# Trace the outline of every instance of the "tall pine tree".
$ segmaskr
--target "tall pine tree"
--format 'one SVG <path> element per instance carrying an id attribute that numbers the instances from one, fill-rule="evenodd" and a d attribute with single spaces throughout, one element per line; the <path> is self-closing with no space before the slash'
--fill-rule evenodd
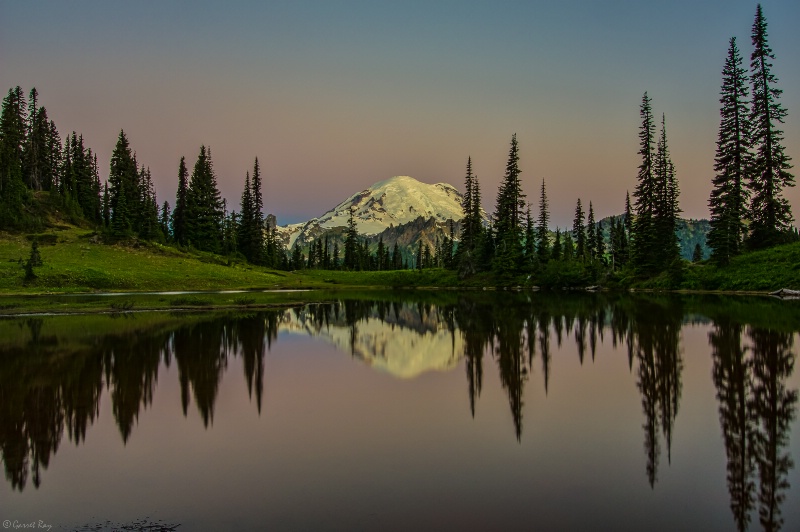
<path id="1" fill-rule="evenodd" d="M 722 73 L 723 77 L 720 101 L 720 121 L 714 168 L 716 174 L 713 180 L 713 187 L 709 201 L 711 217 L 707 243 L 713 249 L 712 258 L 716 263 L 723 265 L 740 252 L 746 233 L 747 202 L 748 194 L 745 187 L 748 168 L 752 165 L 749 148 L 750 126 L 747 107 L 748 103 L 747 72 L 742 66 L 742 59 L 736 44 L 736 38 L 732 37 L 729 42 L 728 53 Z"/>
<path id="2" fill-rule="evenodd" d="M 358 266 L 358 240 L 359 240 L 356 222 L 354 216 L 354 208 L 350 208 L 346 231 L 346 235 L 344 245 L 344 268 L 350 270 L 355 270 Z"/>
<path id="3" fill-rule="evenodd" d="M 255 251 L 253 247 L 254 235 L 254 203 L 249 172 L 247 172 L 241 199 L 241 213 L 238 220 L 237 233 L 238 249 L 245 257 L 248 261 L 253 262 L 254 254 Z"/>
<path id="4" fill-rule="evenodd" d="M 125 228 L 131 228 L 136 222 L 136 216 L 139 211 L 140 197 L 139 175 L 137 165 L 133 156 L 128 139 L 123 130 L 121 130 L 111 158 L 108 182 L 113 225 L 116 229 Z M 119 207 L 121 194 L 125 194 L 123 207 Z"/>
<path id="5" fill-rule="evenodd" d="M 655 187 L 655 197 L 653 215 L 654 240 L 651 249 L 657 268 L 664 269 L 680 257 L 680 251 L 678 239 L 676 232 L 679 209 L 678 200 L 678 187 L 673 164 L 669 152 L 664 115 L 662 115 L 662 123 L 661 132 L 657 145 L 654 167 Z"/>
<path id="6" fill-rule="evenodd" d="M 545 181 L 543 178 L 542 183 L 540 197 L 538 222 L 536 227 L 537 251 L 539 262 L 543 264 L 547 262 L 550 256 L 550 247 L 548 234 L 549 214 L 549 208 L 545 186 Z"/>
<path id="7" fill-rule="evenodd" d="M 187 241 L 196 248 L 203 251 L 217 252 L 221 251 L 223 217 L 223 207 L 214 172 L 211 157 L 211 151 L 202 145 L 191 176 L 187 192 Z"/>
<path id="8" fill-rule="evenodd" d="M 25 181 L 28 187 L 34 190 L 48 190 L 52 187 L 54 168 L 50 165 L 48 147 L 51 130 L 45 107 L 39 107 L 38 92 L 35 87 L 29 92 L 27 120 L 27 133 L 24 148 L 24 165 L 23 172 Z"/>
<path id="9" fill-rule="evenodd" d="M 522 245 L 523 230 L 522 223 L 524 215 L 525 201 L 525 195 L 522 191 L 520 177 L 521 171 L 519 167 L 519 152 L 516 133 L 512 137 L 504 178 L 499 188 L 495 213 L 495 222 L 494 226 L 496 246 L 494 261 L 494 267 L 500 276 L 507 278 L 515 273 L 522 263 L 523 250 Z"/>
<path id="10" fill-rule="evenodd" d="M 471 157 L 468 157 L 465 180 L 465 193 L 462 200 L 462 207 L 464 211 L 464 217 L 462 221 L 460 240 L 456 253 L 459 272 L 462 277 L 473 274 L 478 269 L 480 251 L 484 234 L 481 213 L 481 196 L 479 182 L 477 176 L 473 174 L 472 168 Z"/>
<path id="11" fill-rule="evenodd" d="M 160 221 L 159 221 L 162 232 L 166 241 L 172 241 L 172 236 L 170 226 L 170 221 L 171 217 L 169 201 L 164 200 L 161 211 Z"/>
<path id="12" fill-rule="evenodd" d="M 182 156 L 180 161 L 179 168 L 178 184 L 175 207 L 172 214 L 172 229 L 173 239 L 178 245 L 183 246 L 188 245 L 187 220 L 187 205 L 188 183 L 188 171 L 185 162 L 185 157 Z"/>
<path id="13" fill-rule="evenodd" d="M 259 162 L 257 156 L 254 161 L 253 174 L 251 183 L 252 187 L 251 195 L 253 204 L 253 218 L 252 222 L 253 230 L 251 236 L 252 257 L 251 261 L 256 264 L 264 264 L 264 251 L 265 253 L 264 232 L 263 198 L 262 191 L 262 180 Z"/>
<path id="14" fill-rule="evenodd" d="M 589 209 L 587 217 L 586 228 L 586 257 L 589 259 L 593 259 L 597 258 L 597 247 L 595 225 L 595 220 L 593 206 L 592 202 L 590 201 Z"/>
<path id="15" fill-rule="evenodd" d="M 22 89 L 18 86 L 9 90 L 2 104 L 2 113 L 0 117 L 0 227 L 18 227 L 22 216 L 22 205 L 27 193 L 23 180 L 23 147 L 25 139 L 25 101 Z"/>
<path id="16" fill-rule="evenodd" d="M 647 274 L 652 273 L 657 267 L 656 249 L 658 245 L 655 232 L 654 221 L 656 194 L 656 188 L 654 171 L 655 147 L 655 132 L 651 104 L 651 100 L 645 91 L 640 108 L 640 116 L 642 121 L 639 134 L 640 148 L 638 153 L 641 157 L 637 178 L 638 183 L 634 192 L 636 216 L 632 224 L 633 261 L 636 268 L 639 272 Z"/>
<path id="17" fill-rule="evenodd" d="M 573 223 L 573 228 L 572 232 L 575 245 L 575 255 L 578 260 L 583 260 L 586 256 L 586 244 L 587 240 L 586 236 L 586 228 L 584 220 L 584 214 L 580 198 L 577 201 Z"/>
<path id="18" fill-rule="evenodd" d="M 794 177 L 789 171 L 792 167 L 782 145 L 783 133 L 777 126 L 782 124 L 787 113 L 778 100 L 782 92 L 776 85 L 778 80 L 771 71 L 775 57 L 767 42 L 767 24 L 759 3 L 752 31 L 752 42 L 754 50 L 751 56 L 752 105 L 750 118 L 752 126 L 752 146 L 754 157 L 749 186 L 752 192 L 751 210 L 752 220 L 749 244 L 752 248 L 771 246 L 786 240 L 793 219 L 789 203 L 782 195 L 782 188 L 794 186 Z"/>
<path id="19" fill-rule="evenodd" d="M 525 223 L 525 235 L 524 248 L 523 248 L 525 264 L 527 268 L 533 268 L 536 257 L 536 234 L 535 225 L 531 213 L 530 204 L 526 210 Z"/>

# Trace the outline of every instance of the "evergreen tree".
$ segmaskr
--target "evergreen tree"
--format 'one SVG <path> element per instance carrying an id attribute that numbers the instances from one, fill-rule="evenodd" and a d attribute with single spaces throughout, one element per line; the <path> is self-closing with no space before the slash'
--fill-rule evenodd
<path id="1" fill-rule="evenodd" d="M 27 107 L 27 117 L 26 132 L 23 150 L 23 173 L 25 185 L 34 190 L 42 190 L 40 171 L 38 167 L 38 156 L 42 147 L 34 133 L 35 125 L 37 121 L 38 105 L 38 92 L 35 87 L 30 90 Z"/>
<path id="2" fill-rule="evenodd" d="M 118 194 L 118 200 L 116 205 L 113 209 L 111 227 L 111 233 L 114 237 L 121 238 L 130 236 L 131 230 L 130 218 L 127 207 L 127 195 L 125 191 L 125 182 L 121 181 L 117 190 Z"/>
<path id="3" fill-rule="evenodd" d="M 21 88 L 17 87 L 9 90 L 3 102 L 0 117 L 0 227 L 12 227 L 19 226 L 22 216 L 23 201 L 26 197 L 26 190 L 23 180 L 23 146 L 25 139 L 25 100 Z"/>
<path id="4" fill-rule="evenodd" d="M 624 217 L 624 229 L 629 237 L 633 232 L 633 216 L 629 193 L 630 192 L 626 191 L 626 195 Z"/>
<path id="5" fill-rule="evenodd" d="M 135 161 L 127 138 L 123 130 L 121 130 L 111 158 L 109 176 L 108 180 L 113 224 L 117 229 L 124 227 L 128 232 L 135 222 L 139 211 L 139 175 L 137 165 Z M 118 206 L 123 192 L 125 193 L 124 208 Z M 68 179 L 66 171 L 63 178 Z M 119 236 L 115 229 L 113 232 Z M 120 218 L 126 216 L 125 220 Z"/>
<path id="6" fill-rule="evenodd" d="M 620 268 L 628 264 L 630 260 L 630 251 L 629 234 L 624 220 L 619 220 L 618 225 L 618 229 L 616 243 L 616 255 L 615 259 L 616 263 Z"/>
<path id="7" fill-rule="evenodd" d="M 595 230 L 594 237 L 596 258 L 601 262 L 605 263 L 605 252 L 606 254 L 605 246 L 605 242 L 603 234 L 603 225 L 602 221 L 598 221 L 595 225 Z"/>
<path id="8" fill-rule="evenodd" d="M 397 240 L 394 245 L 392 254 L 393 256 L 393 265 L 395 270 L 403 269 L 403 258 L 398 245 Z"/>
<path id="9" fill-rule="evenodd" d="M 702 261 L 703 257 L 702 246 L 698 243 L 696 243 L 694 248 L 693 253 L 692 261 L 696 263 Z"/>
<path id="10" fill-rule="evenodd" d="M 722 73 L 723 77 L 720 101 L 720 122 L 714 169 L 716 174 L 713 180 L 713 189 L 710 196 L 709 205 L 711 215 L 710 228 L 707 238 L 708 245 L 713 249 L 712 257 L 715 262 L 721 265 L 727 264 L 731 258 L 740 252 L 747 230 L 745 223 L 747 212 L 746 208 L 748 193 L 745 187 L 748 169 L 752 164 L 752 158 L 748 147 L 751 128 L 747 110 L 748 101 L 747 72 L 741 65 L 742 59 L 736 44 L 736 38 L 732 37 L 729 42 L 728 53 Z"/>
<path id="11" fill-rule="evenodd" d="M 524 195 L 521 188 L 519 162 L 519 151 L 515 133 L 512 138 L 505 174 L 498 192 L 494 226 L 496 246 L 494 264 L 495 269 L 502 279 L 513 275 L 522 263 L 523 250 L 522 245 L 522 220 L 524 215 L 523 210 L 525 206 Z"/>
<path id="12" fill-rule="evenodd" d="M 586 256 L 586 227 L 584 221 L 584 213 L 582 209 L 581 201 L 579 198 L 577 201 L 574 218 L 572 231 L 573 239 L 576 245 L 575 250 L 575 258 L 582 261 Z"/>
<path id="13" fill-rule="evenodd" d="M 238 236 L 237 232 L 239 227 L 239 216 L 235 211 L 227 212 L 227 203 L 225 199 L 223 199 L 222 244 L 222 254 L 228 256 L 234 255 L 238 251 L 239 245 Z"/>
<path id="14" fill-rule="evenodd" d="M 160 221 L 160 227 L 166 241 L 171 241 L 172 237 L 170 229 L 170 222 L 171 218 L 170 213 L 170 207 L 169 202 L 165 200 L 162 207 Z"/>
<path id="15" fill-rule="evenodd" d="M 89 149 L 89 154 L 92 161 L 91 168 L 91 201 L 89 205 L 91 210 L 89 220 L 101 226 L 103 222 L 103 214 L 102 210 L 103 206 L 101 192 L 102 188 L 100 182 L 99 167 L 96 154 L 93 154 Z"/>
<path id="16" fill-rule="evenodd" d="M 636 216 L 633 222 L 631 234 L 634 248 L 634 264 L 639 272 L 649 274 L 656 270 L 658 263 L 656 257 L 658 244 L 656 237 L 654 222 L 656 195 L 657 195 L 654 171 L 655 150 L 654 152 L 655 134 L 651 105 L 651 101 L 645 91 L 639 112 L 642 120 L 639 134 L 640 144 L 639 154 L 642 158 L 637 177 L 638 182 L 634 194 L 636 201 Z"/>
<path id="17" fill-rule="evenodd" d="M 751 56 L 752 104 L 750 118 L 752 129 L 753 164 L 749 185 L 752 195 L 751 206 L 752 222 L 748 245 L 753 248 L 769 246 L 784 241 L 793 221 L 790 204 L 782 195 L 782 188 L 794 186 L 794 177 L 789 171 L 792 167 L 783 145 L 783 132 L 778 129 L 778 124 L 782 124 L 787 113 L 778 100 L 782 92 L 776 85 L 778 80 L 771 72 L 774 55 L 767 42 L 767 24 L 759 3 L 752 31 L 752 42 L 754 50 Z"/>
<path id="18" fill-rule="evenodd" d="M 309 247 L 309 251 L 306 266 L 309 269 L 316 269 L 317 265 L 316 254 L 316 249 L 313 243 Z"/>
<path id="19" fill-rule="evenodd" d="M 222 231 L 223 214 L 222 201 L 218 190 L 211 157 L 211 151 L 202 145 L 191 176 L 187 192 L 187 241 L 201 251 L 219 252 L 223 238 Z"/>
<path id="20" fill-rule="evenodd" d="M 30 255 L 24 267 L 25 273 L 24 282 L 29 283 L 37 278 L 33 269 L 35 267 L 43 266 L 43 262 L 38 247 L 38 242 L 34 239 L 32 242 Z"/>
<path id="21" fill-rule="evenodd" d="M 333 251 L 332 258 L 332 269 L 336 270 L 339 269 L 340 263 L 340 254 L 338 241 L 334 241 Z"/>
<path id="22" fill-rule="evenodd" d="M 551 252 L 551 256 L 552 260 L 557 261 L 562 260 L 562 240 L 561 235 L 560 228 L 557 227 L 554 241 Z"/>
<path id="23" fill-rule="evenodd" d="M 376 256 L 377 260 L 377 270 L 382 270 L 386 269 L 386 265 L 384 259 L 385 249 L 382 234 L 379 239 Z"/>
<path id="24" fill-rule="evenodd" d="M 238 249 L 248 261 L 253 262 L 255 250 L 253 245 L 255 240 L 257 228 L 254 226 L 255 222 L 255 217 L 254 212 L 255 208 L 251 185 L 249 172 L 246 172 L 246 177 L 241 198 L 241 214 L 238 221 L 237 228 L 237 235 Z"/>
<path id="25" fill-rule="evenodd" d="M 292 270 L 298 270 L 303 269 L 304 263 L 303 256 L 299 245 L 296 243 L 292 250 L 291 267 Z"/>
<path id="26" fill-rule="evenodd" d="M 536 232 L 529 205 L 526 211 L 525 226 L 525 232 L 524 255 L 526 265 L 531 269 L 536 259 Z"/>
<path id="27" fill-rule="evenodd" d="M 449 269 L 454 267 L 454 251 L 455 231 L 454 222 L 451 218 L 448 222 L 448 233 L 445 239 L 442 247 L 443 255 L 443 267 Z"/>
<path id="28" fill-rule="evenodd" d="M 252 257 L 251 262 L 258 264 L 263 264 L 264 236 L 263 238 L 264 228 L 262 182 L 260 167 L 257 156 L 254 161 L 252 184 L 252 190 L 251 194 L 253 210 L 251 239 L 249 244 L 252 249 Z"/>
<path id="29" fill-rule="evenodd" d="M 53 178 L 53 169 L 50 165 L 48 147 L 51 130 L 46 108 L 38 106 L 38 92 L 34 86 L 29 93 L 27 119 L 27 132 L 24 147 L 24 166 L 23 170 L 25 185 L 34 190 L 51 190 Z"/>
<path id="30" fill-rule="evenodd" d="M 626 190 L 625 208 L 623 217 L 619 222 L 616 244 L 616 251 L 615 262 L 618 267 L 626 265 L 630 260 L 631 255 L 630 248 L 630 239 L 633 232 L 633 216 L 629 192 Z"/>
<path id="31" fill-rule="evenodd" d="M 654 166 L 655 188 L 655 200 L 653 208 L 653 225 L 654 239 L 651 250 L 656 264 L 664 268 L 671 264 L 680 257 L 680 251 L 678 239 L 676 232 L 679 209 L 678 202 L 678 190 L 674 167 L 669 154 L 664 116 L 662 114 L 662 123 L 661 134 L 657 143 L 657 148 Z"/>
<path id="32" fill-rule="evenodd" d="M 480 242 L 480 251 L 477 255 L 477 270 L 486 270 L 491 269 L 496 252 L 496 235 L 492 226 L 491 225 L 482 232 Z"/>
<path id="33" fill-rule="evenodd" d="M 83 135 L 79 136 L 74 131 L 66 144 L 64 151 L 67 163 L 64 168 L 61 193 L 68 211 L 74 216 L 81 217 L 95 223 L 101 223 L 101 202 L 99 178 L 96 159 L 90 149 L 84 147 Z"/>
<path id="34" fill-rule="evenodd" d="M 473 206 L 473 195 L 474 177 L 472 173 L 472 169 L 471 156 L 469 156 L 466 167 L 465 186 L 465 192 L 462 198 L 462 208 L 464 213 L 464 217 L 462 225 L 461 243 L 466 249 L 471 245 L 474 238 L 469 224 L 470 216 Z"/>
<path id="35" fill-rule="evenodd" d="M 254 163 L 252 182 L 252 192 L 255 221 L 261 226 L 263 226 L 263 207 L 262 184 L 261 172 L 258 159 L 256 156 Z"/>
<path id="36" fill-rule="evenodd" d="M 103 219 L 103 224 L 105 228 L 110 228 L 111 218 L 110 203 L 108 189 L 108 184 L 106 180 L 104 187 L 102 206 L 103 211 L 102 215 Z"/>
<path id="37" fill-rule="evenodd" d="M 592 202 L 590 201 L 589 211 L 588 212 L 586 226 L 586 257 L 590 259 L 597 259 L 597 245 L 594 214 Z"/>
<path id="38" fill-rule="evenodd" d="M 565 231 L 563 236 L 563 240 L 561 256 L 563 261 L 570 261 L 575 259 L 576 257 L 574 240 L 569 232 Z"/>
<path id="39" fill-rule="evenodd" d="M 43 265 L 43 263 L 40 252 L 38 248 L 38 243 L 36 239 L 33 239 L 31 246 L 31 252 L 28 261 L 33 267 L 38 267 Z"/>
<path id="40" fill-rule="evenodd" d="M 72 167 L 72 157 L 71 140 L 69 135 L 66 135 L 63 147 L 62 156 L 61 154 L 62 165 L 60 169 L 60 175 L 58 192 L 65 203 L 71 196 L 71 191 L 74 187 L 71 180 L 72 174 L 71 165 Z"/>
<path id="41" fill-rule="evenodd" d="M 59 190 L 61 177 L 62 157 L 62 145 L 60 136 L 54 122 L 50 119 L 49 124 L 49 133 L 47 137 L 46 172 L 45 182 L 48 190 Z"/>
<path id="42" fill-rule="evenodd" d="M 471 156 L 467 162 L 465 182 L 465 192 L 462 202 L 464 213 L 461 230 L 460 241 L 456 253 L 459 271 L 462 277 L 473 274 L 477 270 L 478 257 L 483 235 L 483 230 L 481 212 L 481 197 L 478 179 L 472 172 Z"/>
<path id="43" fill-rule="evenodd" d="M 548 234 L 549 214 L 549 208 L 545 186 L 545 181 L 543 178 L 542 183 L 540 197 L 538 223 L 536 229 L 536 239 L 538 259 L 540 263 L 544 264 L 548 261 L 550 254 L 550 246 Z"/>
<path id="44" fill-rule="evenodd" d="M 136 218 L 139 230 L 139 237 L 148 240 L 163 240 L 163 235 L 161 232 L 159 219 L 158 204 L 150 170 L 149 168 L 142 167 L 139 173 L 139 182 L 140 190 L 138 203 L 140 207 Z"/>
<path id="45" fill-rule="evenodd" d="M 280 238 L 277 234 L 274 226 L 269 223 L 265 224 L 264 239 L 264 266 L 271 268 L 280 268 L 282 257 L 285 253 L 283 248 L 283 244 Z"/>
<path id="46" fill-rule="evenodd" d="M 185 162 L 185 157 L 182 156 L 179 165 L 178 188 L 177 190 L 175 208 L 172 214 L 172 222 L 173 240 L 179 245 L 184 246 L 188 244 L 187 219 L 188 171 Z"/>
<path id="47" fill-rule="evenodd" d="M 358 266 L 358 236 L 357 225 L 354 216 L 354 209 L 350 208 L 344 244 L 344 267 L 349 270 L 355 270 Z"/>

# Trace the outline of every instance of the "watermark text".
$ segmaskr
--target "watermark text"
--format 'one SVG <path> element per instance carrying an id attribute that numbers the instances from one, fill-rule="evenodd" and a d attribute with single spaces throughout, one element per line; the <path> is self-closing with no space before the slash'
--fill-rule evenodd
<path id="1" fill-rule="evenodd" d="M 18 520 L 4 520 L 2 524 L 4 529 L 8 529 L 17 530 L 25 529 L 32 530 L 32 529 L 39 530 L 50 530 L 52 527 L 52 525 L 46 523 L 42 520 L 26 522 L 22 522 Z"/>

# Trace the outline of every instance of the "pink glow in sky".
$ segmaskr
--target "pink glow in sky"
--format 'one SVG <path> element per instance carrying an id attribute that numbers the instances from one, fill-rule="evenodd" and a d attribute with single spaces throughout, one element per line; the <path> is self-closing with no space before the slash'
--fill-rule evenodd
<path id="1" fill-rule="evenodd" d="M 98 155 L 102 179 L 120 128 L 125 130 L 139 161 L 152 169 L 160 201 L 174 202 L 180 156 L 192 166 L 202 143 L 211 147 L 220 190 L 237 210 L 245 173 L 258 155 L 265 178 L 265 209 L 276 214 L 281 224 L 318 216 L 352 193 L 394 175 L 411 175 L 424 182 L 449 182 L 462 189 L 466 158 L 471 156 L 481 184 L 485 207 L 491 213 L 513 132 L 519 139 L 523 186 L 535 207 L 542 178 L 546 178 L 553 225 L 570 226 L 576 200 L 593 204 L 598 218 L 622 212 L 626 190 L 634 191 L 637 165 L 639 106 L 643 92 L 648 91 L 657 117 L 665 113 L 670 144 L 680 183 L 683 216 L 706 218 L 719 116 L 719 87 L 729 37 L 736 36 L 747 64 L 751 50 L 750 34 L 756 3 L 743 1 L 669 2 L 659 6 L 648 2 L 249 2 L 223 3 L 0 2 L 0 89 L 35 87 L 63 136 L 75 129 Z M 796 30 L 800 5 L 787 1 L 762 2 L 783 103 L 789 113 L 784 127 L 786 154 L 800 161 L 800 35 Z M 800 213 L 800 190 L 786 190 L 796 216 Z"/>

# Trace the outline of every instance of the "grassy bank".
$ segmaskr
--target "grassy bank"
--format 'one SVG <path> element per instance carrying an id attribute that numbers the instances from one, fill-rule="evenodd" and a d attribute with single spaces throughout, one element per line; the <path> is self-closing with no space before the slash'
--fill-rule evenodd
<path id="1" fill-rule="evenodd" d="M 40 235 L 0 234 L 0 294 L 13 295 L 126 292 L 203 291 L 306 289 L 401 288 L 405 287 L 472 288 L 498 285 L 497 280 L 489 273 L 479 274 L 461 282 L 455 272 L 441 269 L 361 272 L 310 270 L 291 272 L 270 270 L 220 256 L 135 240 L 107 245 L 91 230 L 64 225 L 55 227 Z M 784 288 L 800 289 L 800 244 L 791 244 L 738 257 L 727 267 L 719 268 L 709 263 L 688 264 L 679 272 L 669 272 L 651 280 L 609 279 L 605 286 L 627 288 L 676 289 L 726 291 L 768 291 Z M 547 268 L 538 276 L 522 276 L 502 283 L 523 286 L 535 284 L 557 288 L 595 284 L 576 262 L 573 271 L 562 264 L 557 268 Z M 26 281 L 23 265 L 30 254 L 32 237 L 37 239 L 43 265 L 34 269 L 36 278 Z M 164 297 L 158 306 L 171 307 L 175 297 Z M 235 305 L 234 299 L 245 296 L 230 295 L 222 305 Z M 252 296 L 259 300 L 255 304 L 268 304 L 261 296 Z M 15 304 L 0 301 L 0 307 Z M 204 306 L 195 302 L 191 306 Z"/>
<path id="2" fill-rule="evenodd" d="M 693 264 L 688 267 L 682 288 L 695 289 L 730 291 L 772 291 L 784 288 L 800 290 L 800 243 L 793 243 L 765 250 L 747 254 L 734 258 L 728 266 L 720 268 L 709 263 Z"/>
<path id="3" fill-rule="evenodd" d="M 132 240 L 111 245 L 102 244 L 94 232 L 73 228 L 65 228 L 37 236 L 43 265 L 34 269 L 36 278 L 27 283 L 23 266 L 31 252 L 31 235 L 0 235 L 0 293 L 9 294 L 73 293 L 78 292 L 248 290 L 314 288 L 337 286 L 365 287 L 384 286 L 458 286 L 456 274 L 445 270 L 378 272 L 310 271 L 290 272 L 271 270 L 211 254 L 181 250 L 155 243 Z"/>
<path id="4" fill-rule="evenodd" d="M 678 271 L 668 271 L 650 279 L 622 279 L 621 286 L 644 289 L 737 292 L 769 292 L 785 288 L 800 290 L 800 243 L 792 243 L 735 257 L 728 266 L 719 267 L 709 261 L 698 263 L 684 263 L 684 267 Z"/>
<path id="5" fill-rule="evenodd" d="M 36 279 L 26 283 L 23 265 L 30 253 L 31 244 L 28 235 L 1 235 L 0 240 L 0 293 L 46 293 L 50 292 L 188 290 L 238 289 L 253 287 L 272 287 L 280 285 L 286 274 L 257 269 L 242 263 L 228 263 L 215 255 L 186 252 L 158 244 L 132 241 L 111 245 L 102 244 L 94 233 L 76 228 L 55 229 L 38 237 L 43 265 L 34 269 Z"/>

